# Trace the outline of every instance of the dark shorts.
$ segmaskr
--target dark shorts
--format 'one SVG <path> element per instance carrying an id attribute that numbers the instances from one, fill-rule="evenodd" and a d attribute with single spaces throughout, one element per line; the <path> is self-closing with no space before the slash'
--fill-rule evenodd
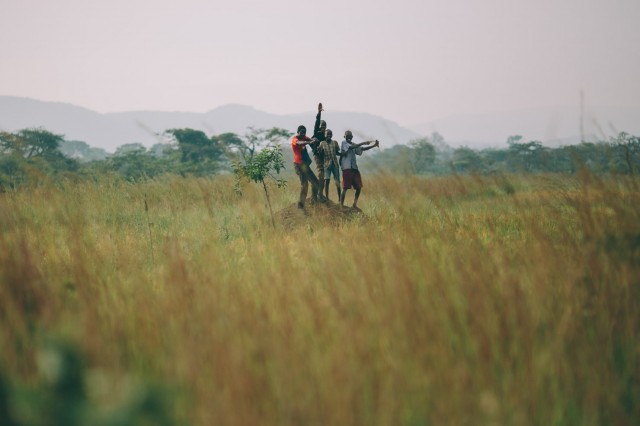
<path id="1" fill-rule="evenodd" d="M 352 187 L 357 190 L 361 189 L 363 186 L 361 176 L 359 170 L 355 169 L 343 169 L 343 189 L 351 189 Z"/>
<path id="2" fill-rule="evenodd" d="M 302 185 L 309 183 L 316 186 L 318 185 L 318 181 L 314 173 L 306 163 L 294 163 L 294 168 L 296 173 L 299 177 Z"/>

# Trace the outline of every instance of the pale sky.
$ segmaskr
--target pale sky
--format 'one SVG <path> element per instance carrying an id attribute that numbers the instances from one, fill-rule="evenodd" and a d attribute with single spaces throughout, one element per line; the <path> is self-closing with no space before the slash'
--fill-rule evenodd
<path id="1" fill-rule="evenodd" d="M 311 112 L 321 100 L 326 110 L 364 112 L 382 116 L 406 126 L 458 114 L 481 113 L 543 106 L 578 105 L 582 89 L 588 105 L 639 106 L 640 95 L 640 0 L 326 0 L 318 1 L 284 0 L 257 1 L 241 0 L 211 1 L 199 0 L 0 0 L 0 94 L 76 104 L 99 112 L 146 110 L 204 112 L 228 103 L 246 104 L 276 114 Z"/>

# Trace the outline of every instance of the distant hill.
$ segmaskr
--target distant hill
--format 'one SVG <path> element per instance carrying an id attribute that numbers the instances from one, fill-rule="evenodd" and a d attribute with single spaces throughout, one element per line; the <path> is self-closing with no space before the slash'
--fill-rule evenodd
<path id="1" fill-rule="evenodd" d="M 581 118 L 579 108 L 564 107 L 534 108 L 511 111 L 481 114 L 459 115 L 410 126 L 415 132 L 426 135 L 436 132 L 442 134 L 448 144 L 455 146 L 466 145 L 473 148 L 505 146 L 508 137 L 514 135 L 522 135 L 525 140 L 538 140 L 548 146 L 566 145 L 579 143 L 581 136 L 580 124 Z M 606 139 L 623 131 L 640 136 L 640 107 L 632 108 L 610 107 L 586 107 L 583 119 L 583 132 L 585 140 Z"/>
<path id="2" fill-rule="evenodd" d="M 312 130 L 316 113 L 312 111 L 303 114 L 283 115 L 270 114 L 244 105 L 228 105 L 217 108 L 205 113 L 146 111 L 138 111 L 103 114 L 70 104 L 47 102 L 18 97 L 0 96 L 0 130 L 11 132 L 30 127 L 42 127 L 52 132 L 64 135 L 67 140 L 81 140 L 92 146 L 112 152 L 119 146 L 129 143 L 141 143 L 148 147 L 162 140 L 161 133 L 172 128 L 191 128 L 201 130 L 210 135 L 231 132 L 242 134 L 251 126 L 258 128 L 280 127 L 294 131 L 300 123 Z M 356 139 L 375 138 L 380 140 L 383 147 L 407 142 L 420 136 L 417 132 L 403 127 L 385 118 L 364 113 L 325 111 L 323 117 L 338 140 L 347 129 L 353 130 Z"/>
<path id="3" fill-rule="evenodd" d="M 201 130 L 210 135 L 231 132 L 242 134 L 251 126 L 258 128 L 282 127 L 293 132 L 300 123 L 312 130 L 315 112 L 285 115 L 272 114 L 244 105 L 225 105 L 204 113 L 184 112 L 136 111 L 104 114 L 74 105 L 0 95 L 0 130 L 13 132 L 24 128 L 39 127 L 64 135 L 66 139 L 83 141 L 94 147 L 113 152 L 119 146 L 129 143 L 141 143 L 148 147 L 164 140 L 161 135 L 166 129 L 187 127 Z M 464 145 L 474 148 L 505 146 L 508 136 L 522 135 L 525 140 L 539 140 L 549 146 L 574 144 L 580 142 L 580 112 L 578 108 L 559 107 L 555 108 L 534 108 L 503 112 L 454 116 L 405 127 L 379 116 L 365 113 L 327 111 L 322 115 L 339 140 L 347 129 L 353 130 L 357 140 L 378 138 L 382 147 L 402 144 L 436 131 L 442 135 L 448 144 L 454 147 Z M 605 139 L 622 131 L 640 136 L 640 108 L 591 107 L 586 109 L 583 119 L 583 131 L 586 140 Z"/>

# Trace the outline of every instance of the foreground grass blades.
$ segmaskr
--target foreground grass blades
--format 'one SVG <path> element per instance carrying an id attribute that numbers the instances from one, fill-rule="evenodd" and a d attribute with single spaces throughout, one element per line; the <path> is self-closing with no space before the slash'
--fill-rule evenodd
<path id="1" fill-rule="evenodd" d="M 640 179 L 581 175 L 420 178 L 371 176 L 360 200 L 366 220 L 272 228 L 261 188 L 248 188 L 240 199 L 234 192 L 232 178 L 200 179 L 171 178 L 135 184 L 114 180 L 27 189 L 0 194 L 0 370 L 4 372 L 4 406 L 17 425 L 30 422 L 22 414 L 21 394 L 46 389 L 46 374 L 38 373 L 38 357 L 52 336 L 71 345 L 84 358 L 87 404 L 99 411 L 123 405 L 119 399 L 132 381 L 160 383 L 179 392 L 165 408 L 179 424 L 369 424 L 637 424 L 640 420 Z M 271 192 L 274 211 L 286 209 L 295 201 L 295 188 Z"/>

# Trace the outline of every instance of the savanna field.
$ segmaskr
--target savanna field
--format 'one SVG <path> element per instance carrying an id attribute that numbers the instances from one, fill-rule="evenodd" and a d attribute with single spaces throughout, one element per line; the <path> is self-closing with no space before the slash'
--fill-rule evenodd
<path id="1" fill-rule="evenodd" d="M 640 425 L 640 178 L 627 176 L 582 174 L 419 177 L 365 174 L 359 205 L 363 213 L 344 220 L 330 216 L 306 216 L 286 226 L 277 214 L 297 200 L 298 183 L 291 177 L 287 189 L 269 188 L 277 225 L 274 230 L 262 186 L 247 184 L 241 197 L 234 192 L 232 177 L 194 178 L 168 177 L 135 184 L 106 177 L 95 182 L 67 182 L 27 187 L 0 193 L 0 425 L 122 425 L 137 424 L 246 425 Z"/>

